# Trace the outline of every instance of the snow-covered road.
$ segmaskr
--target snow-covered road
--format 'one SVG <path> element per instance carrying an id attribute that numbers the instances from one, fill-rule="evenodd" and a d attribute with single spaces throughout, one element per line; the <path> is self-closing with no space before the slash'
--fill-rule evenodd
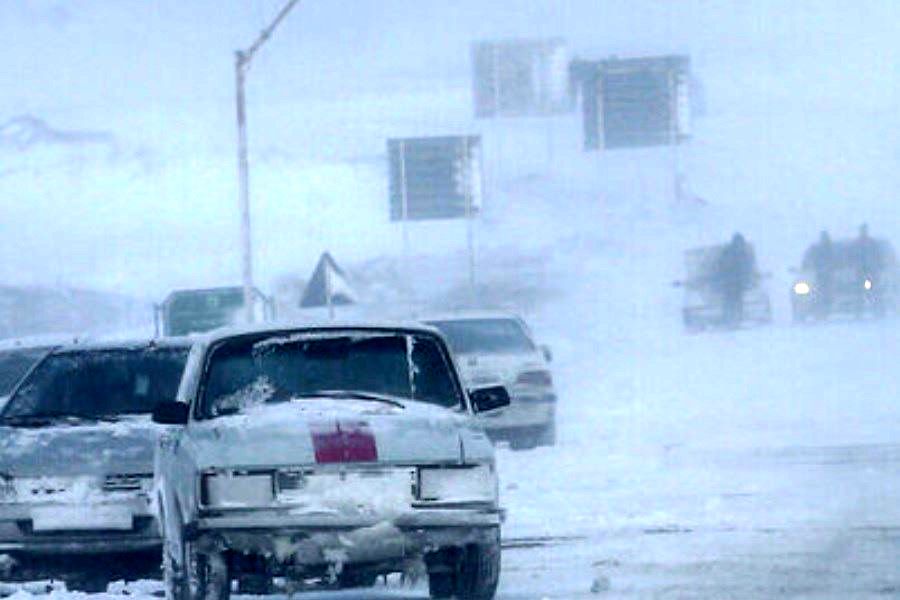
<path id="1" fill-rule="evenodd" d="M 583 344 L 557 343 L 561 438 L 559 447 L 523 452 L 499 451 L 503 502 L 509 508 L 500 599 L 663 598 L 859 598 L 900 596 L 900 386 L 891 356 L 897 356 L 900 322 L 835 322 L 815 327 L 776 327 L 727 333 L 642 339 L 641 333 L 587 356 Z M 421 599 L 427 595 L 421 586 L 334 593 L 312 593 L 308 598 Z M 149 597 L 146 590 L 134 590 L 131 597 Z"/>
<path id="2" fill-rule="evenodd" d="M 510 510 L 506 539 L 564 538 L 545 546 L 525 544 L 507 549 L 501 598 L 591 598 L 591 588 L 609 597 L 738 598 L 806 597 L 842 598 L 900 595 L 900 434 L 900 382 L 893 359 L 898 355 L 898 322 L 844 322 L 808 327 L 778 327 L 694 336 L 650 336 L 636 330 L 614 348 L 599 349 L 593 356 L 560 360 L 562 442 L 558 448 L 524 453 L 500 452 L 505 501 Z"/>

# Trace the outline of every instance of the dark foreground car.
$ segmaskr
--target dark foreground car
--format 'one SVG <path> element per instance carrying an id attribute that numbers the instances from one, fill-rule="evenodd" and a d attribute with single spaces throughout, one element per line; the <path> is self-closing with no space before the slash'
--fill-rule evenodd
<path id="1" fill-rule="evenodd" d="M 0 416 L 0 552 L 5 554 L 3 579 L 16 581 L 47 577 L 63 578 L 72 588 L 103 589 L 109 580 L 146 576 L 158 569 L 161 541 L 150 505 L 154 448 L 157 429 L 149 417 L 157 403 L 175 396 L 189 349 L 183 342 L 142 343 L 60 347 L 46 355 L 16 387 Z"/>
<path id="2" fill-rule="evenodd" d="M 379 575 L 425 567 L 431 597 L 488 600 L 494 597 L 500 570 L 500 510 L 498 506 L 498 484 L 492 445 L 473 415 L 500 409 L 510 401 L 502 386 L 466 392 L 440 335 L 422 326 L 330 326 L 217 333 L 197 343 L 176 401 L 158 406 L 153 418 L 174 427 L 160 436 L 156 464 L 159 517 L 165 538 L 164 558 L 167 592 L 174 600 L 227 600 L 234 580 L 243 593 L 269 593 L 277 579 L 284 580 L 289 592 L 316 583 L 341 587 L 371 585 Z"/>

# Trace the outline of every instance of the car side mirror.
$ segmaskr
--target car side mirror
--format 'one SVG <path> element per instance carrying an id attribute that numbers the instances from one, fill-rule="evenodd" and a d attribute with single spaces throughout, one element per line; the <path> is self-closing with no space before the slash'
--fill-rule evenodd
<path id="1" fill-rule="evenodd" d="M 166 401 L 156 405 L 152 414 L 152 419 L 154 423 L 169 425 L 187 425 L 189 418 L 189 407 L 186 403 L 175 401 Z"/>
<path id="2" fill-rule="evenodd" d="M 509 406 L 511 402 L 509 394 L 507 390 L 504 386 L 490 386 L 469 391 L 469 396 L 475 413 L 477 414 L 494 411 Z"/>
<path id="3" fill-rule="evenodd" d="M 545 345 L 541 345 L 539 348 L 545 360 L 549 363 L 553 361 L 553 354 L 549 346 Z"/>

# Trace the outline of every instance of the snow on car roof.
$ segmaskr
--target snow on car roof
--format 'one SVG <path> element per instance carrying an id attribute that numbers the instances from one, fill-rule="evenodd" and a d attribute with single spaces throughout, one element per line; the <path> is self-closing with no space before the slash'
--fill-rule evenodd
<path id="1" fill-rule="evenodd" d="M 189 348 L 194 342 L 194 338 L 188 337 L 170 337 L 166 338 L 117 340 L 93 340 L 85 342 L 78 342 L 61 345 L 52 352 L 58 354 L 86 351 L 119 350 L 135 350 L 153 347 L 164 348 Z"/>
<path id="2" fill-rule="evenodd" d="M 46 334 L 23 337 L 4 339 L 0 340 L 0 351 L 15 350 L 34 348 L 47 348 L 57 346 L 74 344 L 84 337 L 73 334 Z"/>
<path id="3" fill-rule="evenodd" d="M 436 329 L 426 324 L 415 321 L 356 321 L 292 322 L 271 322 L 255 325 L 230 326 L 218 329 L 198 337 L 198 341 L 207 344 L 212 344 L 222 340 L 229 339 L 246 335 L 271 333 L 275 334 L 289 332 L 302 332 L 353 330 L 380 330 L 429 333 L 440 335 Z"/>
<path id="4" fill-rule="evenodd" d="M 482 320 L 489 319 L 508 319 L 521 320 L 521 317 L 513 312 L 500 310 L 477 310 L 471 309 L 451 312 L 423 315 L 419 317 L 423 322 L 446 321 Z"/>

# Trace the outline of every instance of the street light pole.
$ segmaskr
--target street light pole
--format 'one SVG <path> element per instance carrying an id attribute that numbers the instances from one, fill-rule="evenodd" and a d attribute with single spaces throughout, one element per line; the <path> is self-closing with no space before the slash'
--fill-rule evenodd
<path id="1" fill-rule="evenodd" d="M 236 110 L 238 143 L 238 179 L 239 203 L 241 222 L 242 272 L 243 293 L 246 319 L 248 323 L 253 323 L 255 315 L 254 310 L 255 295 L 254 291 L 251 219 L 249 191 L 249 171 L 245 92 L 245 81 L 252 59 L 261 46 L 269 39 L 275 30 L 299 0 L 289 0 L 269 26 L 263 30 L 251 46 L 246 50 L 238 50 L 235 55 Z"/>

